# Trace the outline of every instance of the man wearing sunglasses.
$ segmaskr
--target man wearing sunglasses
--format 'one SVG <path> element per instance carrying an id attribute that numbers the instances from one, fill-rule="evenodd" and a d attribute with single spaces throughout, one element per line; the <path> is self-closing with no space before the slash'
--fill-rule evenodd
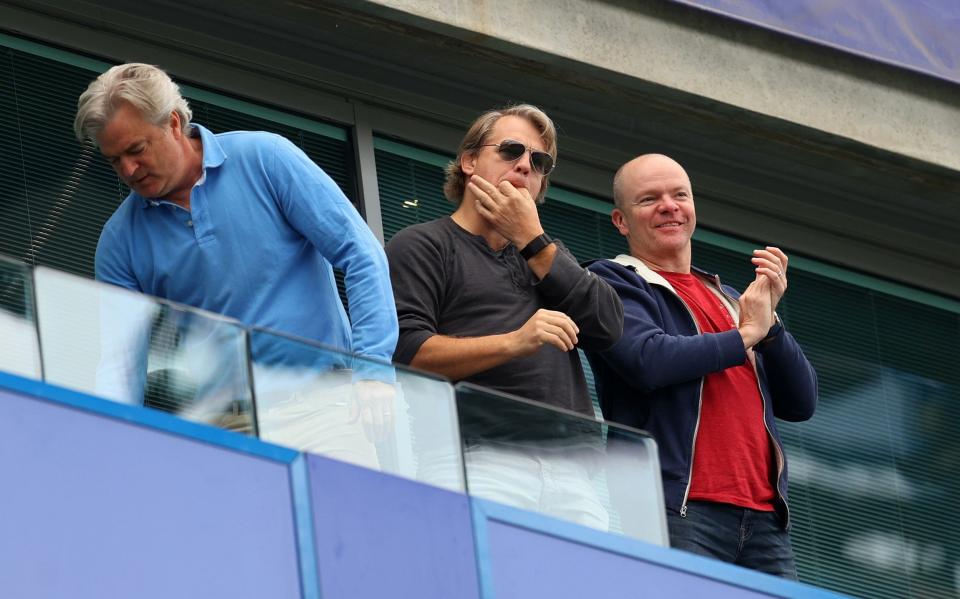
<path id="1" fill-rule="evenodd" d="M 399 233 L 386 245 L 401 331 L 394 359 L 457 381 L 467 381 L 500 391 L 593 416 L 593 409 L 576 347 L 606 350 L 621 336 L 622 307 L 611 287 L 580 267 L 566 247 L 543 232 L 536 206 L 543 201 L 557 152 L 555 127 L 549 117 L 535 106 L 519 105 L 483 113 L 472 125 L 460 145 L 456 159 L 448 165 L 444 194 L 457 208 L 451 216 L 412 226 Z M 606 515 L 598 504 L 583 508 L 585 522 L 604 528 Z"/>
<path id="2" fill-rule="evenodd" d="M 614 287 L 624 303 L 625 325 L 623 337 L 609 350 L 588 354 L 607 419 L 650 431 L 658 442 L 671 546 L 795 580 L 796 572 L 788 531 L 790 516 L 787 501 L 787 469 L 775 418 L 798 422 L 812 417 L 817 401 L 817 375 L 795 340 L 775 316 L 774 310 L 787 289 L 787 256 L 775 246 L 753 251 L 755 278 L 742 294 L 720 283 L 719 277 L 693 267 L 691 238 L 697 223 L 690 177 L 677 162 L 666 156 L 651 153 L 630 161 L 619 170 L 614 181 L 613 225 L 627 238 L 630 254 L 592 263 L 587 267 Z"/>

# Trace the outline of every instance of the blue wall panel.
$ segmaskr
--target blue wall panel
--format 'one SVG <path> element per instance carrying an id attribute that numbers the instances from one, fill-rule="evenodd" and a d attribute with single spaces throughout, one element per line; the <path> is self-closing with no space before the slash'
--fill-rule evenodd
<path id="1" fill-rule="evenodd" d="M 317 559 L 323 599 L 342 599 L 396 597 L 424 599 L 469 599 L 479 596 L 469 501 L 466 496 L 309 454 L 307 460 L 311 490 Z"/>
<path id="2" fill-rule="evenodd" d="M 643 596 L 700 599 L 759 599 L 773 596 L 697 576 L 688 572 L 610 552 L 605 549 L 582 544 L 502 522 L 492 522 L 489 531 L 493 588 L 496 599 L 517 599 L 536 596 L 564 599 Z"/>
<path id="3" fill-rule="evenodd" d="M 473 517 L 484 599 L 508 599 L 532 597 L 549 597 L 553 599 L 648 597 L 695 598 L 734 598 L 757 599 L 775 597 L 822 599 L 842 597 L 829 591 L 763 574 L 691 554 L 605 533 L 488 501 L 472 499 Z"/>
<path id="4" fill-rule="evenodd" d="M 553 599 L 638 596 L 705 597 L 837 597 L 829 592 L 546 517 L 313 455 L 308 455 L 142 408 L 118 404 L 0 373 L 0 597 L 140 598 L 295 597 L 333 599 L 412 597 L 419 599 L 545 597 Z"/>
<path id="5" fill-rule="evenodd" d="M 200 440 L 142 426 L 120 419 L 2 389 L 13 377 L 0 376 L 0 596 L 42 598 L 183 597 L 300 597 L 300 588 L 289 470 L 287 463 L 224 448 Z M 60 390 L 53 391 L 70 402 L 95 405 L 121 412 L 130 408 Z M 137 412 L 156 418 L 144 409 Z"/>

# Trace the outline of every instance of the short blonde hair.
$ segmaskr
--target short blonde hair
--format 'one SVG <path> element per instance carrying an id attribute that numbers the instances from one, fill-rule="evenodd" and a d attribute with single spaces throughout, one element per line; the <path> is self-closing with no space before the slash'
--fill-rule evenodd
<path id="1" fill-rule="evenodd" d="M 498 109 L 489 110 L 478 117 L 469 128 L 458 149 L 456 158 L 447 165 L 444 195 L 450 201 L 458 204 L 462 201 L 466 185 L 466 176 L 460 166 L 463 155 L 475 155 L 488 140 L 489 135 L 499 119 L 506 116 L 517 116 L 528 120 L 539 132 L 547 153 L 556 161 L 557 155 L 556 129 L 551 119 L 541 109 L 529 104 L 517 104 Z M 544 176 L 540 192 L 534 200 L 538 203 L 543 203 L 548 186 L 548 176 Z"/>
<path id="2" fill-rule="evenodd" d="M 164 71 L 155 66 L 141 63 L 128 63 L 112 67 L 95 79 L 79 97 L 74 129 L 77 139 L 82 142 L 86 139 L 96 142 L 96 136 L 100 133 L 123 103 L 127 103 L 136 108 L 145 120 L 159 127 L 167 122 L 174 111 L 180 116 L 181 127 L 184 133 L 189 133 L 192 112 L 187 102 L 182 96 L 178 87 Z"/>

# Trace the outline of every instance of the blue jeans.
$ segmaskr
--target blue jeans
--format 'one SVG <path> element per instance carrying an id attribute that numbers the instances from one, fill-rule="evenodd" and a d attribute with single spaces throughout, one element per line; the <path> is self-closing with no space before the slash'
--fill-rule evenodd
<path id="1" fill-rule="evenodd" d="M 782 527 L 780 519 L 775 512 L 765 512 L 721 503 L 689 501 L 686 517 L 681 517 L 679 513 L 668 508 L 667 515 L 671 547 L 793 580 L 797 580 L 794 556 L 788 532 Z"/>

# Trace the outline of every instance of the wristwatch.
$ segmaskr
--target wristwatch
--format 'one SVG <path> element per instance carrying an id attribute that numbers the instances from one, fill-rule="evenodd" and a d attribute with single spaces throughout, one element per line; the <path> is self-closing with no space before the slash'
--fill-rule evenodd
<path id="1" fill-rule="evenodd" d="M 526 261 L 532 258 L 550 244 L 554 242 L 549 236 L 544 233 L 535 238 L 519 251 L 520 254 Z"/>

